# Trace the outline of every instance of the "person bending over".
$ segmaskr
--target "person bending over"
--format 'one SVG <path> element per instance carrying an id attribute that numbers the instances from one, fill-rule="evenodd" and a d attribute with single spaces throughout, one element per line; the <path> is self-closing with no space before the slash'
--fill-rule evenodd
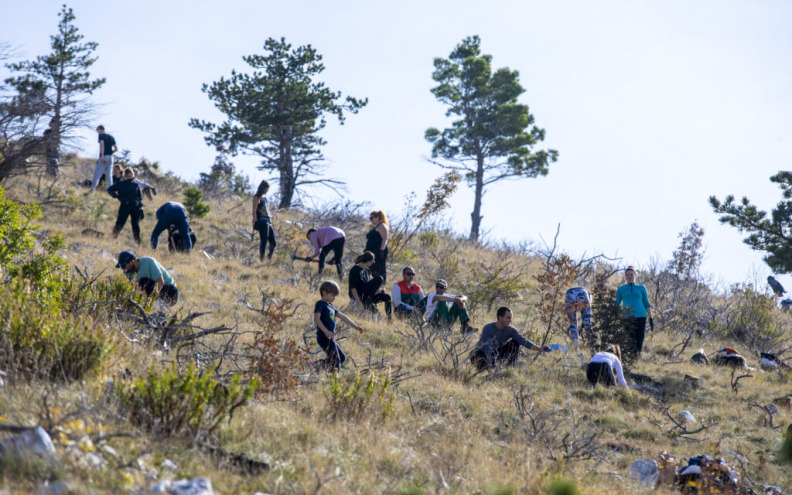
<path id="1" fill-rule="evenodd" d="M 618 379 L 618 384 L 622 386 L 627 387 L 621 362 L 621 354 L 619 345 L 609 345 L 605 351 L 596 353 L 592 358 L 586 368 L 586 376 L 589 383 L 594 386 L 598 383 L 611 387 L 616 385 Z"/>
<path id="2" fill-rule="evenodd" d="M 329 252 L 333 251 L 334 255 L 333 259 L 327 262 L 327 264 L 335 264 L 339 279 L 343 278 L 343 270 L 342 261 L 345 245 L 345 234 L 343 230 L 331 226 L 327 226 L 319 229 L 309 229 L 306 233 L 306 237 L 310 242 L 314 248 L 314 254 L 305 258 L 305 262 L 309 262 L 318 255 L 319 271 L 320 275 L 323 271 L 326 257 Z"/>
<path id="3" fill-rule="evenodd" d="M 385 311 L 389 322 L 392 317 L 392 312 L 391 297 L 381 287 L 383 281 L 383 277 L 379 275 L 372 276 L 370 270 L 375 261 L 375 257 L 373 253 L 366 251 L 355 259 L 355 264 L 351 269 L 349 275 L 349 295 L 350 299 L 358 303 L 363 310 L 368 310 L 377 313 L 376 304 L 380 302 L 384 303 Z"/>
<path id="4" fill-rule="evenodd" d="M 581 315 L 582 325 L 586 333 L 586 338 L 590 339 L 593 338 L 591 324 L 591 297 L 588 291 L 583 287 L 578 286 L 569 289 L 565 295 L 565 308 L 564 312 L 567 314 L 569 322 L 569 332 L 571 340 L 575 346 L 579 346 L 579 335 L 577 323 L 577 312 L 579 311 Z"/>
<path id="5" fill-rule="evenodd" d="M 427 321 L 431 326 L 449 328 L 458 320 L 460 321 L 462 333 L 468 333 L 477 331 L 479 329 L 469 326 L 470 320 L 465 304 L 468 298 L 463 295 L 456 296 L 451 294 L 446 293 L 448 285 L 445 280 L 441 279 L 436 281 L 436 292 L 432 293 L 427 296 L 426 307 L 426 317 Z"/>
<path id="6" fill-rule="evenodd" d="M 151 296 L 156 286 L 159 297 L 165 302 L 170 305 L 177 304 L 179 297 L 179 291 L 173 279 L 167 271 L 156 259 L 148 257 L 136 258 L 132 252 L 128 251 L 124 251 L 119 254 L 118 261 L 116 268 L 121 268 L 129 280 L 134 280 L 143 291 L 149 296 Z"/>
<path id="7" fill-rule="evenodd" d="M 507 307 L 500 307 L 497 311 L 497 321 L 484 326 L 479 341 L 470 356 L 471 361 L 479 370 L 490 369 L 500 364 L 513 365 L 519 357 L 520 346 L 539 352 L 546 352 L 550 349 L 548 345 L 537 346 L 520 334 L 511 324 L 513 315 L 511 309 Z"/>
<path id="8" fill-rule="evenodd" d="M 151 245 L 153 249 L 157 248 L 159 238 L 160 234 L 171 226 L 173 226 L 181 233 L 187 233 L 187 235 L 182 235 L 182 240 L 184 247 L 184 251 L 189 254 L 192 249 L 192 242 L 189 235 L 190 229 L 186 209 L 181 203 L 175 202 L 167 202 L 160 207 L 156 212 L 157 223 L 152 233 L 151 240 Z"/>

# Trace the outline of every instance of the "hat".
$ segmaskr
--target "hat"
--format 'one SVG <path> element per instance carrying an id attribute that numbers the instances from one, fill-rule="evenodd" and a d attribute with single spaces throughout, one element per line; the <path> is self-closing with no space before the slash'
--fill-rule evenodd
<path id="1" fill-rule="evenodd" d="M 129 262 L 135 259 L 135 255 L 129 251 L 124 251 L 119 254 L 118 259 L 118 263 L 115 268 L 122 268 Z"/>
<path id="2" fill-rule="evenodd" d="M 449 287 L 448 286 L 447 282 L 443 279 L 438 279 L 435 283 L 436 286 L 441 286 L 445 288 Z"/>

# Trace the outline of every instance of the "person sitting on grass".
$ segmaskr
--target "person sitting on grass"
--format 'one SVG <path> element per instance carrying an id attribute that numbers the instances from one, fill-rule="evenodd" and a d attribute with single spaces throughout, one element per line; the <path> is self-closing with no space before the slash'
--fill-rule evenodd
<path id="1" fill-rule="evenodd" d="M 509 365 L 515 364 L 519 356 L 520 346 L 539 352 L 546 352 L 550 350 L 549 345 L 537 346 L 520 334 L 516 328 L 511 325 L 513 315 L 511 309 L 504 306 L 497 309 L 497 321 L 488 324 L 483 327 L 480 339 L 470 356 L 471 363 L 479 370 L 490 369 L 502 364 Z"/>
<path id="2" fill-rule="evenodd" d="M 371 266 L 375 263 L 375 256 L 371 251 L 366 251 L 355 259 L 355 264 L 351 269 L 349 273 L 349 289 L 348 293 L 351 300 L 357 302 L 362 309 L 377 313 L 376 304 L 383 301 L 386 314 L 389 321 L 391 320 L 392 316 L 391 296 L 386 293 L 381 287 L 383 281 L 383 277 L 379 275 L 372 276 L 370 270 Z"/>
<path id="3" fill-rule="evenodd" d="M 419 304 L 425 297 L 421 286 L 413 282 L 415 275 L 415 270 L 408 266 L 402 270 L 403 280 L 394 284 L 392 288 L 392 299 L 396 315 L 402 318 L 413 317 L 420 319 L 422 312 Z"/>
<path id="4" fill-rule="evenodd" d="M 169 305 L 177 304 L 179 297 L 179 291 L 172 277 L 162 265 L 155 258 L 145 257 L 137 258 L 131 251 L 124 251 L 119 254 L 118 261 L 116 268 L 121 268 L 130 281 L 134 278 L 140 288 L 149 296 L 151 296 L 156 286 L 159 297 Z"/>
<path id="5" fill-rule="evenodd" d="M 619 345 L 609 345 L 605 351 L 596 353 L 592 358 L 586 368 L 586 376 L 589 383 L 594 387 L 598 382 L 609 387 L 616 385 L 618 378 L 618 384 L 622 386 L 627 387 L 621 362 L 621 351 Z"/>
<path id="6" fill-rule="evenodd" d="M 427 296 L 426 307 L 426 319 L 429 324 L 434 327 L 442 327 L 449 328 L 459 319 L 462 333 L 468 333 L 475 332 L 479 329 L 469 326 L 470 320 L 465 304 L 467 297 L 463 295 L 457 296 L 445 293 L 448 285 L 444 279 L 440 279 L 436 281 L 436 292 L 432 293 Z"/>
<path id="7" fill-rule="evenodd" d="M 346 355 L 339 347 L 335 338 L 337 317 L 363 334 L 364 329 L 335 308 L 332 304 L 340 292 L 339 285 L 332 281 L 324 281 L 319 289 L 321 299 L 315 303 L 313 319 L 317 328 L 316 338 L 318 344 L 325 352 L 327 356 L 325 363 L 328 367 L 339 369 L 346 359 Z"/>

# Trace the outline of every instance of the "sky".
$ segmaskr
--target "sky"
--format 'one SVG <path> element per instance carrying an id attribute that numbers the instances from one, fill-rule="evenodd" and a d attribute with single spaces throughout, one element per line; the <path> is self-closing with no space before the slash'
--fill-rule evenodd
<path id="1" fill-rule="evenodd" d="M 787 167 L 792 157 L 792 1 L 668 0 L 657 2 L 626 0 L 572 0 L 344 2 L 243 0 L 100 2 L 79 0 L 69 2 L 85 40 L 99 42 L 92 74 L 108 80 L 95 96 L 102 105 L 98 119 L 135 160 L 143 156 L 191 181 L 210 168 L 216 152 L 204 143 L 202 132 L 188 127 L 190 117 L 217 122 L 224 120 L 200 87 L 248 68 L 241 56 L 262 53 L 265 39 L 283 37 L 294 46 L 310 44 L 323 56 L 326 69 L 321 78 L 332 89 L 370 102 L 342 126 L 331 119 L 323 134 L 329 176 L 347 182 L 342 198 L 367 203 L 395 218 L 403 211 L 406 195 L 414 190 L 420 199 L 442 170 L 428 162 L 432 146 L 423 137 L 427 127 L 446 127 L 445 107 L 431 95 L 433 58 L 446 57 L 465 36 L 480 35 L 483 52 L 493 56 L 493 67 L 516 69 L 526 90 L 519 100 L 527 105 L 547 137 L 536 149 L 558 149 L 559 158 L 546 177 L 492 184 L 484 195 L 482 228 L 491 241 L 551 243 L 559 225 L 558 247 L 575 257 L 603 254 L 637 266 L 668 259 L 679 243 L 678 235 L 696 221 L 705 229 L 706 258 L 701 269 L 716 281 L 735 283 L 769 275 L 760 253 L 749 249 L 736 229 L 719 223 L 707 201 L 708 196 L 746 196 L 767 211 L 781 199 L 780 190 L 767 179 Z M 61 0 L 0 0 L 0 40 L 11 42 L 22 60 L 49 52 L 49 36 L 56 31 Z M 446 218 L 459 234 L 469 233 L 474 194 L 463 186 L 452 199 Z M 258 170 L 256 157 L 237 156 L 232 162 L 255 183 L 274 176 Z M 79 153 L 92 157 L 98 150 L 93 126 L 85 132 Z M 312 190 L 318 204 L 339 198 L 325 188 Z M 792 275 L 778 279 L 792 289 Z"/>

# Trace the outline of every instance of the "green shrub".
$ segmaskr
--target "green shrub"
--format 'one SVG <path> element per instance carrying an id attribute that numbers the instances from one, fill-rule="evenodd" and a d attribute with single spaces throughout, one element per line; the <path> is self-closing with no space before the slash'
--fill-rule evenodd
<path id="1" fill-rule="evenodd" d="M 188 187 L 183 190 L 184 199 L 183 203 L 190 216 L 198 218 L 204 217 L 211 209 L 209 204 L 202 202 L 203 192 L 197 187 L 193 185 Z"/>
<path id="2" fill-rule="evenodd" d="M 357 372 L 350 378 L 343 377 L 341 373 L 331 373 L 325 386 L 325 394 L 328 400 L 329 411 L 328 418 L 333 421 L 344 419 L 359 421 L 368 418 L 372 418 L 387 422 L 392 412 L 394 400 L 394 395 L 389 389 L 391 382 L 390 371 L 379 372 L 370 372 L 365 376 Z"/>
<path id="3" fill-rule="evenodd" d="M 143 291 L 137 290 L 134 284 L 124 276 L 98 278 L 94 280 L 81 280 L 70 276 L 64 283 L 61 295 L 61 306 L 63 310 L 73 313 L 85 313 L 95 319 L 113 315 L 120 309 L 130 309 L 134 306 L 131 301 L 138 304 L 148 313 L 152 311 L 155 299 L 146 295 Z"/>
<path id="4" fill-rule="evenodd" d="M 41 217 L 41 210 L 37 204 L 21 204 L 5 198 L 5 190 L 0 186 L 0 267 L 7 269 L 11 267 L 18 258 L 32 250 L 34 243 L 34 233 L 39 227 L 32 224 L 32 221 Z"/>
<path id="5" fill-rule="evenodd" d="M 550 479 L 547 485 L 546 491 L 547 495 L 583 495 L 583 492 L 580 488 L 575 480 L 560 478 Z"/>
<path id="6" fill-rule="evenodd" d="M 34 377 L 50 379 L 73 380 L 82 378 L 86 373 L 99 367 L 111 347 L 105 336 L 92 325 L 86 324 L 82 318 L 65 312 L 53 311 L 37 303 L 35 290 L 29 281 L 18 278 L 0 290 L 0 368 L 19 377 Z"/>
<path id="7" fill-rule="evenodd" d="M 792 425 L 789 425 L 784 439 L 781 445 L 780 451 L 782 459 L 788 462 L 792 462 Z"/>
<path id="8" fill-rule="evenodd" d="M 212 433 L 226 417 L 230 416 L 234 410 L 246 404 L 253 395 L 259 383 L 255 379 L 245 385 L 241 384 L 239 376 L 235 376 L 230 384 L 224 385 L 211 378 L 213 372 L 203 373 L 191 362 L 189 367 L 180 374 L 176 366 L 159 371 L 151 368 L 146 377 L 137 378 L 133 383 L 120 386 L 117 391 L 121 406 L 130 421 L 155 434 L 163 436 L 194 435 L 200 432 Z"/>

